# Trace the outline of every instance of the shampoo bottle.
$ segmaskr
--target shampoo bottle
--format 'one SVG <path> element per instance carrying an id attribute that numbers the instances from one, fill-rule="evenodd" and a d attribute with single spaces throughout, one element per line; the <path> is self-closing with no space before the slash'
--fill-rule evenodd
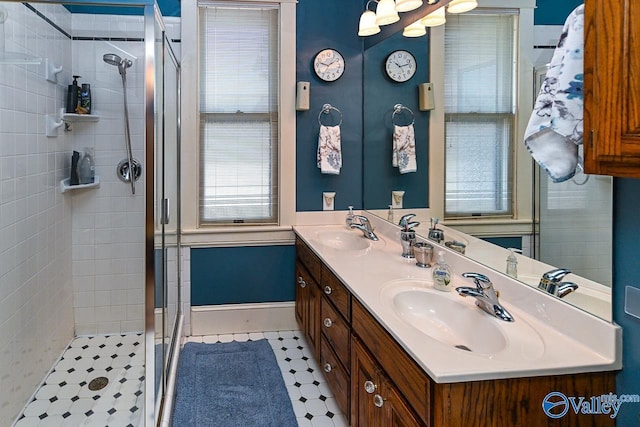
<path id="1" fill-rule="evenodd" d="M 77 79 L 82 76 L 74 75 L 72 84 L 68 86 L 67 98 L 66 103 L 66 113 L 76 113 L 76 109 L 78 104 L 78 100 L 80 96 L 80 89 L 78 85 Z"/>
<path id="2" fill-rule="evenodd" d="M 82 85 L 80 93 L 80 102 L 78 106 L 78 114 L 91 114 L 91 94 L 90 85 L 86 83 Z"/>
<path id="3" fill-rule="evenodd" d="M 444 257 L 444 252 L 440 251 L 438 254 L 438 259 L 437 264 L 433 267 L 432 274 L 435 289 L 438 290 L 447 292 L 451 291 L 451 282 L 452 272 L 450 267 L 446 263 Z"/>

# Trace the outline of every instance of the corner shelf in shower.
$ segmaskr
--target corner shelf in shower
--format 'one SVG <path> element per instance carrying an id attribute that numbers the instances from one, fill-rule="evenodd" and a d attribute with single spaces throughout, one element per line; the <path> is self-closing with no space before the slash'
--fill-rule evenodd
<path id="1" fill-rule="evenodd" d="M 97 122 L 100 120 L 100 116 L 96 114 L 85 114 L 67 113 L 63 113 L 62 120 L 69 123 L 80 122 Z"/>
<path id="2" fill-rule="evenodd" d="M 94 176 L 94 182 L 89 184 L 70 185 L 70 178 L 67 178 L 60 181 L 60 193 L 64 193 L 68 191 L 84 189 L 95 188 L 99 187 L 100 183 L 99 176 Z"/>

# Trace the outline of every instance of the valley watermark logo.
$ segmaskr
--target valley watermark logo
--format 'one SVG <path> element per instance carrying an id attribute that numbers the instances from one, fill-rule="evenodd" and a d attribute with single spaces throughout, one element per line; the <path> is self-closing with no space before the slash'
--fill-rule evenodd
<path id="1" fill-rule="evenodd" d="M 583 397 L 579 397 L 567 396 L 563 393 L 554 391 L 547 394 L 542 401 L 542 409 L 547 416 L 554 419 L 563 418 L 571 409 L 575 414 L 592 415 L 608 415 L 613 419 L 617 417 L 619 410 L 622 403 L 640 403 L 640 396 L 636 394 L 632 395 L 618 395 L 613 393 L 605 394 L 599 396 Z"/>

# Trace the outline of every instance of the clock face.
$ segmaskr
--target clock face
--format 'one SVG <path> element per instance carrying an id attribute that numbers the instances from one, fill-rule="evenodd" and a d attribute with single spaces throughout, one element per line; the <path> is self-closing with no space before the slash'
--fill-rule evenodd
<path id="1" fill-rule="evenodd" d="M 393 81 L 400 82 L 405 82 L 412 78 L 416 71 L 416 61 L 414 57 L 410 52 L 402 50 L 398 50 L 391 53 L 387 58 L 385 66 L 386 73 Z"/>
<path id="2" fill-rule="evenodd" d="M 341 77 L 345 69 L 345 61 L 341 54 L 337 50 L 331 49 L 324 49 L 315 56 L 313 67 L 316 74 L 319 78 L 325 81 L 334 81 Z"/>

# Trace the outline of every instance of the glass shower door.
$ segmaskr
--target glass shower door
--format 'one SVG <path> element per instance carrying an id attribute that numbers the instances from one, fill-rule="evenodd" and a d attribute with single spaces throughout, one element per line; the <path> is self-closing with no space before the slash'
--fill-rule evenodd
<path id="1" fill-rule="evenodd" d="M 160 408 L 167 408 L 161 403 L 166 392 L 174 347 L 179 345 L 180 293 L 180 269 L 179 160 L 180 145 L 179 138 L 179 75 L 180 65 L 161 19 L 157 16 L 155 45 L 157 62 L 156 71 L 156 96 L 157 104 L 156 115 L 155 172 L 156 242 L 155 335 L 156 339 L 155 356 L 156 421 L 160 416 Z"/>

